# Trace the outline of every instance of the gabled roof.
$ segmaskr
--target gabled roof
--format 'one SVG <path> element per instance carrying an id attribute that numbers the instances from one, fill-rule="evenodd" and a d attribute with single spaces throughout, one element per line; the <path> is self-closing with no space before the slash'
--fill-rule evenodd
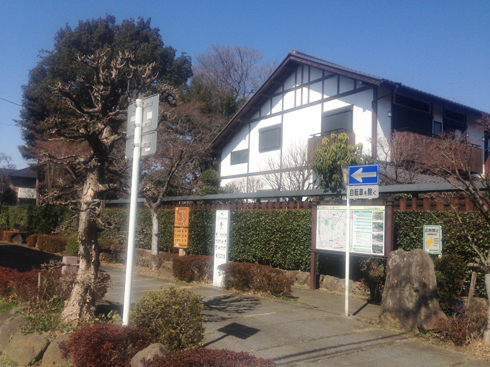
<path id="1" fill-rule="evenodd" d="M 301 64 L 309 65 L 320 69 L 355 79 L 372 86 L 382 86 L 392 90 L 428 100 L 437 103 L 478 116 L 483 115 L 487 113 L 441 97 L 406 86 L 400 83 L 355 70 L 333 63 L 293 50 L 292 50 L 260 88 L 245 104 L 228 123 L 215 138 L 211 144 L 212 151 L 219 151 L 241 127 L 257 110 L 259 106 L 269 98 L 279 83 L 286 79 Z"/>
<path id="2" fill-rule="evenodd" d="M 10 172 L 10 176 L 12 177 L 27 178 L 35 178 L 38 176 L 37 175 L 36 171 L 28 167 L 23 169 L 17 170 L 13 170 Z"/>

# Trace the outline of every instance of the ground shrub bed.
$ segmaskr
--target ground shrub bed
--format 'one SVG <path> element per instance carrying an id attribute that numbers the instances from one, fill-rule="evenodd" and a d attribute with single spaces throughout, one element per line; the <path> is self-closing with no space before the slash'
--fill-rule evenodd
<path id="1" fill-rule="evenodd" d="M 204 339 L 204 332 L 202 311 L 203 307 L 200 297 L 184 289 L 177 289 L 172 287 L 169 289 L 156 292 L 151 292 L 135 305 L 130 315 L 132 325 L 146 328 L 146 332 L 152 342 L 159 342 L 165 346 L 168 350 L 173 351 L 187 349 L 202 346 Z"/>
<path id="2" fill-rule="evenodd" d="M 73 367 L 126 367 L 130 366 L 131 358 L 138 352 L 150 345 L 150 341 L 145 329 L 131 326 L 123 326 L 110 323 L 97 323 L 95 324 L 83 327 L 72 333 L 68 341 L 60 344 L 64 357 L 69 357 L 73 362 Z"/>
<path id="3" fill-rule="evenodd" d="M 250 291 L 258 293 L 264 293 L 276 296 L 291 296 L 291 287 L 294 283 L 294 278 L 285 271 L 267 266 L 249 263 L 236 263 L 230 262 L 220 266 L 219 269 L 224 272 L 224 277 L 223 284 L 226 289 L 234 289 L 246 292 Z"/>
<path id="4" fill-rule="evenodd" d="M 190 350 L 177 352 L 161 357 L 154 357 L 153 359 L 144 361 L 144 366 L 147 367 L 272 367 L 277 366 L 273 361 L 255 357 L 245 352 L 235 352 L 227 350 L 199 349 L 192 349 Z"/>
<path id="5" fill-rule="evenodd" d="M 459 346 L 471 343 L 474 340 L 479 339 L 483 336 L 487 323 L 487 309 L 482 307 L 470 305 L 472 306 L 455 306 L 454 312 L 452 314 L 447 320 L 440 320 L 436 326 L 435 329 L 441 339 L 451 340 L 454 344 Z"/>
<path id="6" fill-rule="evenodd" d="M 200 255 L 193 256 L 192 254 L 187 256 L 175 256 L 173 259 L 173 275 L 178 279 L 187 282 L 197 281 L 200 282 L 207 281 L 211 280 L 212 262 L 212 257 L 208 256 Z"/>

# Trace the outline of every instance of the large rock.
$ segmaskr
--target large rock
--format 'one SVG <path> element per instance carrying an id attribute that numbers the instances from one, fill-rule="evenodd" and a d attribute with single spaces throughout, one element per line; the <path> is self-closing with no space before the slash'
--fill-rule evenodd
<path id="1" fill-rule="evenodd" d="M 160 343 L 154 343 L 149 346 L 145 349 L 137 353 L 131 360 L 131 367 L 144 367 L 143 359 L 151 359 L 157 356 L 166 356 L 167 352 L 166 348 Z"/>
<path id="2" fill-rule="evenodd" d="M 41 359 L 49 344 L 49 340 L 44 336 L 37 333 L 24 335 L 24 334 L 18 331 L 12 338 L 5 349 L 4 353 L 13 361 L 17 363 L 20 366 L 26 366 L 33 362 Z"/>
<path id="3" fill-rule="evenodd" d="M 61 357 L 61 352 L 59 344 L 62 342 L 68 341 L 70 334 L 66 334 L 58 337 L 49 345 L 45 352 L 43 356 L 42 363 L 42 367 L 61 367 L 69 365 L 69 361 Z"/>
<path id="4" fill-rule="evenodd" d="M 440 307 L 437 296 L 437 285 L 433 262 L 427 253 L 420 249 L 407 252 L 401 249 L 390 253 L 388 261 L 388 270 L 382 300 L 379 319 L 380 324 L 388 327 L 410 331 L 431 330 L 439 319 L 446 317 Z"/>
<path id="5" fill-rule="evenodd" d="M 25 322 L 25 320 L 19 316 L 14 316 L 10 315 L 11 318 L 4 322 L 4 323 L 0 328 L 0 352 L 3 353 L 10 341 L 12 336 L 17 333 L 21 331 L 21 327 Z"/>

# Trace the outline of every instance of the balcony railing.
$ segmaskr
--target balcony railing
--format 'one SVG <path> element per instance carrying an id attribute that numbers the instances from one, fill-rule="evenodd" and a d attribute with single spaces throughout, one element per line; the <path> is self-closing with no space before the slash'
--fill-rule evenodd
<path id="1" fill-rule="evenodd" d="M 348 145 L 355 145 L 355 135 L 352 130 L 340 129 L 335 130 L 322 133 L 312 134 L 308 141 L 308 161 L 311 163 L 313 160 L 315 153 L 317 149 L 321 148 L 323 139 L 328 138 L 331 142 L 330 138 L 331 134 L 336 133 L 334 134 L 338 135 L 342 133 L 346 133 L 349 139 Z"/>
<path id="2" fill-rule="evenodd" d="M 474 174 L 479 174 L 483 172 L 483 151 L 479 145 L 473 144 L 467 142 L 460 144 L 461 149 L 456 149 L 455 154 L 460 156 L 453 160 L 462 162 L 461 165 L 469 165 L 470 172 Z M 419 153 L 422 151 L 428 152 L 433 149 L 439 144 L 442 138 L 440 135 L 427 134 L 427 133 L 411 129 L 404 129 L 397 132 L 406 135 L 401 139 L 408 142 L 412 142 L 416 141 L 416 149 Z M 423 154 L 422 155 L 415 153 L 413 156 L 414 160 L 419 160 L 415 157 L 421 157 L 421 160 L 426 159 L 434 159 L 427 157 L 431 155 Z M 413 144 L 408 143 L 407 146 L 411 146 Z M 410 157 L 409 153 L 406 157 Z M 460 165 L 458 169 L 462 168 Z"/>

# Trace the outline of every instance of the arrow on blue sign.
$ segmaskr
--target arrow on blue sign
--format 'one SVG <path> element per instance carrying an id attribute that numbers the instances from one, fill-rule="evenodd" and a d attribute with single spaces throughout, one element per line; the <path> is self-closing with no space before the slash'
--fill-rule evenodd
<path id="1" fill-rule="evenodd" d="M 349 166 L 349 171 L 348 184 L 349 186 L 362 185 L 379 185 L 379 167 L 378 163 L 373 165 Z"/>

